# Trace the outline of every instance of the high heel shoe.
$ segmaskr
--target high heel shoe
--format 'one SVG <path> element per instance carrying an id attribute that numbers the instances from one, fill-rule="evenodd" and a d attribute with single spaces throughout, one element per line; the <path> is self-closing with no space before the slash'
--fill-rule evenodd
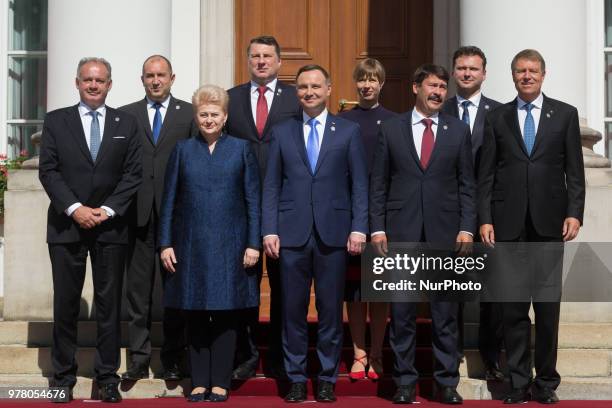
<path id="1" fill-rule="evenodd" d="M 383 357 L 380 356 L 376 357 L 370 357 L 370 363 L 367 375 L 370 380 L 374 381 L 378 381 L 383 375 L 383 365 L 382 358 Z M 375 370 L 377 369 L 375 367 L 379 368 L 379 370 Z"/>
<path id="2" fill-rule="evenodd" d="M 364 356 L 358 357 L 354 356 L 353 365 L 353 366 L 358 363 L 362 365 L 364 369 L 359 371 L 352 371 L 352 367 L 350 373 L 349 371 L 349 376 L 350 380 L 355 381 L 360 380 L 366 378 L 367 362 L 367 354 L 362 355 Z"/>

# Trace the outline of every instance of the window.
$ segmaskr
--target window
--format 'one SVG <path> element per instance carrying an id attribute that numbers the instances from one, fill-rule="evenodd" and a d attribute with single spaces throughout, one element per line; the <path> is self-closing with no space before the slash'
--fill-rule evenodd
<path id="1" fill-rule="evenodd" d="M 28 157 L 37 154 L 31 142 L 31 135 L 42 129 L 46 106 L 47 62 L 47 0 L 8 0 L 8 9 L 7 86 L 7 107 L 6 111 L 7 137 L 7 155 L 11 158 L 17 157 L 21 152 L 27 151 Z"/>

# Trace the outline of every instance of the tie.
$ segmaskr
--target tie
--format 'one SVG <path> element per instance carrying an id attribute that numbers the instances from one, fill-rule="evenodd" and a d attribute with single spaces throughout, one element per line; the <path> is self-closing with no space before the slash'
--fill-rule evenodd
<path id="1" fill-rule="evenodd" d="M 319 137 L 316 126 L 318 122 L 315 118 L 311 118 L 307 123 L 311 128 L 308 136 L 306 149 L 308 158 L 312 173 L 314 174 L 318 158 L 319 150 Z"/>
<path id="2" fill-rule="evenodd" d="M 90 149 L 91 157 L 95 163 L 99 149 L 101 141 L 100 129 L 99 124 L 98 116 L 100 113 L 96 111 L 91 111 L 87 113 L 92 116 L 92 120 L 90 128 Z"/>
<path id="3" fill-rule="evenodd" d="M 470 126 L 470 119 L 468 107 L 469 107 L 471 102 L 468 100 L 466 100 L 461 103 L 461 104 L 463 108 L 463 113 L 461 119 L 461 120 L 469 126 Z"/>
<path id="4" fill-rule="evenodd" d="M 158 144 L 157 143 L 160 133 L 162 125 L 162 119 L 160 109 L 162 107 L 161 103 L 157 102 L 153 103 L 153 107 L 156 111 L 154 116 L 152 132 L 153 132 L 153 138 L 154 144 Z"/>
<path id="5" fill-rule="evenodd" d="M 259 138 L 261 139 L 263 137 L 263 133 L 268 115 L 268 109 L 267 102 L 265 97 L 265 93 L 268 87 L 264 86 L 259 86 L 257 90 L 258 90 L 259 94 L 257 102 L 256 111 L 256 126 Z"/>
<path id="6" fill-rule="evenodd" d="M 527 113 L 526 118 L 524 124 L 524 140 L 527 150 L 527 151 L 530 156 L 535 142 L 535 123 L 531 111 L 533 109 L 534 105 L 530 103 L 524 105 L 524 109 L 525 109 Z"/>
<path id="7" fill-rule="evenodd" d="M 421 148 L 421 154 L 420 158 L 421 162 L 423 168 L 427 168 L 428 163 L 430 159 L 433 150 L 434 144 L 434 136 L 432 128 L 433 120 L 428 118 L 421 120 L 421 122 L 425 125 L 425 129 L 423 133 Z"/>

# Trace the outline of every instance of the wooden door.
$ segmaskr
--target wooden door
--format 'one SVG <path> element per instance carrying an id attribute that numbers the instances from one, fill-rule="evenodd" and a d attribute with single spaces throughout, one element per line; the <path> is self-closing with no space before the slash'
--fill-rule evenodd
<path id="1" fill-rule="evenodd" d="M 235 84 L 243 83 L 249 80 L 246 58 L 246 48 L 250 39 L 256 36 L 266 34 L 275 36 L 282 47 L 282 65 L 279 78 L 286 82 L 292 82 L 299 67 L 306 64 L 316 63 L 328 69 L 332 79 L 332 94 L 329 109 L 337 113 L 340 99 L 355 101 L 357 97 L 352 77 L 353 68 L 358 60 L 370 57 L 380 59 L 387 72 L 387 79 L 382 94 L 382 105 L 397 112 L 407 111 L 412 107 L 414 100 L 411 89 L 412 75 L 416 66 L 433 60 L 433 0 L 235 0 L 236 51 Z"/>

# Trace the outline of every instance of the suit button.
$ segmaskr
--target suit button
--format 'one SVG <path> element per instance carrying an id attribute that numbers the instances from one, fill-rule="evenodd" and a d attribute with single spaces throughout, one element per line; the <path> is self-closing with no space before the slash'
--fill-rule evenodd
<path id="1" fill-rule="evenodd" d="M 150 175 L 150 179 L 154 179 L 154 176 L 152 175 Z"/>

